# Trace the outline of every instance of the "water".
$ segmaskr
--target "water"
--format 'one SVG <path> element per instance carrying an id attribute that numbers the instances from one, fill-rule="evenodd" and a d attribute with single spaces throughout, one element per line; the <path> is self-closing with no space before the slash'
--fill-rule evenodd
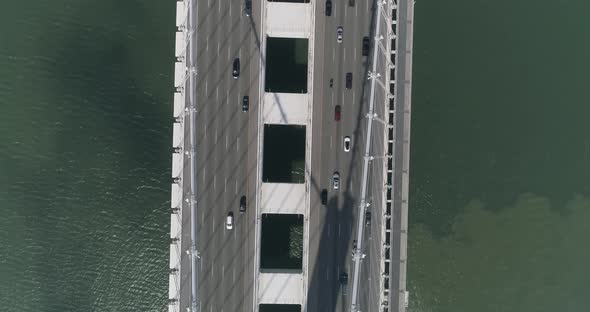
<path id="1" fill-rule="evenodd" d="M 420 1 L 416 2 L 413 96 L 408 287 L 410 291 L 410 311 L 590 311 L 588 295 L 590 252 L 587 241 L 590 236 L 590 112 L 587 74 L 590 70 L 590 41 L 588 36 L 590 3 L 586 1 Z"/>
<path id="2" fill-rule="evenodd" d="M 169 197 L 172 79 L 173 69 L 174 1 L 139 1 L 41 0 L 37 1 L 2 1 L 0 9 L 0 216 L 0 311 L 161 311 L 167 307 L 168 270 Z"/>
<path id="3" fill-rule="evenodd" d="M 588 39 L 590 2 L 584 1 L 416 1 L 415 58 L 409 252 L 410 311 L 588 311 L 589 257 L 586 238 L 590 236 L 590 137 L 588 80 L 590 47 Z M 168 226 L 174 1 L 139 1 L 41 0 L 37 1 L 3 1 L 0 6 L 0 241 L 0 311 L 161 311 L 167 305 Z"/>

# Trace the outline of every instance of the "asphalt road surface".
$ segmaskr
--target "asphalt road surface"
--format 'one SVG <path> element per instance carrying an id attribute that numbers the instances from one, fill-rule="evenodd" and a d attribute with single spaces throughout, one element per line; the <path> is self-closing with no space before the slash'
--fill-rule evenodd
<path id="1" fill-rule="evenodd" d="M 196 101 L 197 113 L 196 129 L 197 181 L 197 248 L 201 254 L 198 263 L 198 288 L 200 311 L 252 311 L 253 293 L 253 278 L 255 201 L 257 126 L 259 95 L 259 83 L 258 74 L 260 65 L 257 35 L 260 23 L 260 9 L 258 1 L 254 1 L 252 16 L 248 18 L 244 13 L 244 1 L 223 1 L 205 0 L 196 2 L 196 44 L 194 57 L 197 63 Z M 190 256 L 182 255 L 182 292 L 180 298 L 180 310 L 184 311 L 191 305 Z M 183 250 L 190 249 L 190 209 L 183 208 Z M 238 79 L 232 78 L 232 63 L 236 57 L 240 58 L 240 75 Z M 239 201 L 242 194 L 247 196 L 248 208 L 244 214 L 239 214 Z M 187 161 L 185 165 L 184 182 L 185 192 L 189 192 L 190 168 Z M 242 112 L 242 99 L 245 94 L 250 96 L 250 112 Z M 230 211 L 234 214 L 233 230 L 225 228 L 226 217 Z M 190 133 L 185 132 L 186 144 Z"/>
<path id="2" fill-rule="evenodd" d="M 362 36 L 371 36 L 372 14 L 371 2 L 358 0 L 354 6 L 349 6 L 347 1 L 332 1 L 332 17 L 325 16 L 325 1 L 318 1 L 316 9 L 316 19 L 314 61 L 315 65 L 314 80 L 314 104 L 311 171 L 312 175 L 311 181 L 310 236 L 309 286 L 307 310 L 311 312 L 330 311 L 349 311 L 353 277 L 351 256 L 353 242 L 356 232 L 362 173 L 362 159 L 364 148 L 369 85 L 367 78 L 368 64 L 368 57 L 362 55 Z M 378 286 L 378 271 L 375 278 L 363 271 L 360 287 L 368 291 L 360 295 L 369 296 L 368 292 Z M 369 243 L 365 251 L 367 257 L 363 262 L 363 268 L 367 270 L 371 267 L 379 268 L 378 257 L 370 257 L 373 249 Z M 335 171 L 340 172 L 341 182 L 340 190 L 332 189 L 332 176 Z M 341 272 L 348 273 L 348 283 L 346 292 L 337 280 Z M 345 76 L 347 72 L 353 72 L 353 89 L 345 89 Z M 319 195 L 323 188 L 328 189 L 328 206 L 321 205 Z M 343 140 L 346 135 L 352 138 L 352 150 L 344 153 Z M 341 25 L 344 30 L 343 43 L 338 43 L 336 39 L 336 28 Z M 341 105 L 341 121 L 335 121 L 335 105 Z M 365 243 L 372 241 L 371 232 L 365 235 Z M 380 226 L 376 221 L 367 230 Z M 333 87 L 329 87 L 329 80 L 333 78 Z"/>

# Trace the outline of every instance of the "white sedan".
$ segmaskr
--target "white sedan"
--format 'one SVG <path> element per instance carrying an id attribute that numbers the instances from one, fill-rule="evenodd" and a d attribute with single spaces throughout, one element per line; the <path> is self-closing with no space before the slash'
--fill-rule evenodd
<path id="1" fill-rule="evenodd" d="M 351 148 L 351 138 L 349 136 L 345 136 L 347 137 L 344 137 L 344 142 L 343 147 L 344 145 L 344 150 L 345 152 L 349 152 Z"/>
<path id="2" fill-rule="evenodd" d="M 340 25 L 337 29 L 337 41 L 338 43 L 342 43 L 343 39 L 343 27 L 341 26 Z"/>
<path id="3" fill-rule="evenodd" d="M 230 230 L 233 229 L 233 212 L 229 212 L 226 218 L 226 229 Z"/>

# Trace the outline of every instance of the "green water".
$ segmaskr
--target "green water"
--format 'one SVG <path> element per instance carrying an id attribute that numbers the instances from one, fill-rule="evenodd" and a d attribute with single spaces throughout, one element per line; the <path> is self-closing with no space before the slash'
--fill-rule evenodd
<path id="1" fill-rule="evenodd" d="M 168 273 L 169 202 L 172 80 L 173 71 L 174 1 L 141 1 L 39 0 L 35 1 L 1 1 L 0 11 L 0 311 L 161 311 L 167 307 Z"/>
<path id="2" fill-rule="evenodd" d="M 415 7 L 415 29 L 411 165 L 411 188 L 408 277 L 411 311 L 589 311 L 590 249 L 587 242 L 590 235 L 590 97 L 588 89 L 590 66 L 589 1 L 446 1 L 418 0 Z"/>
<path id="3" fill-rule="evenodd" d="M 416 6 L 410 223 L 408 281 L 412 311 L 589 311 L 590 255 L 587 240 L 590 235 L 590 95 L 588 91 L 590 1 L 448 1 L 418 0 Z M 0 11 L 0 311 L 163 311 L 166 307 L 167 291 L 168 229 L 174 1 L 138 1 L 40 0 L 36 1 L 2 1 Z"/>

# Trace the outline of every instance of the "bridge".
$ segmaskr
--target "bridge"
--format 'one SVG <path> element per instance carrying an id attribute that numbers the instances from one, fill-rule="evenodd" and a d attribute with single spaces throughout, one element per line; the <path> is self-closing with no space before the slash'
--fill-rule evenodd
<path id="1" fill-rule="evenodd" d="M 279 1 L 242 1 L 185 0 L 177 2 L 173 123 L 169 294 L 168 311 L 361 311 L 405 311 L 410 296 L 406 289 L 406 256 L 411 99 L 411 77 L 414 4 L 412 0 L 366 1 L 299 0 Z"/>

